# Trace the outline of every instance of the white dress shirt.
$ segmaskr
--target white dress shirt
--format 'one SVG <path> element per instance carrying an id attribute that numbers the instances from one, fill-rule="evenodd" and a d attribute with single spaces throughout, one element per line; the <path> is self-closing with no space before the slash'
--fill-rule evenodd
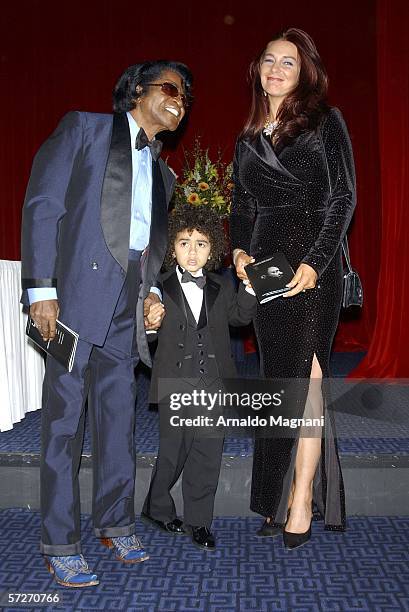
<path id="1" fill-rule="evenodd" d="M 181 280 L 182 275 L 179 269 L 179 266 L 176 267 L 176 273 L 179 281 L 181 285 L 182 290 L 188 302 L 190 308 L 197 323 L 199 321 L 203 300 L 203 289 L 199 288 L 194 282 L 190 282 L 182 283 Z M 203 276 L 203 269 L 199 269 L 199 270 L 191 275 L 197 277 Z M 183 271 L 184 271 L 184 268 L 180 266 Z"/>

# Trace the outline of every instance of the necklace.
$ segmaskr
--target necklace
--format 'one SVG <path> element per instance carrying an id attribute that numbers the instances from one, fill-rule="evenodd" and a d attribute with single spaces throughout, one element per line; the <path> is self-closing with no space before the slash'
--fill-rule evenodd
<path id="1" fill-rule="evenodd" d="M 279 124 L 280 123 L 276 120 L 277 121 L 271 121 L 269 115 L 267 115 L 266 121 L 264 125 L 263 132 L 265 134 L 270 137 L 277 128 Z"/>

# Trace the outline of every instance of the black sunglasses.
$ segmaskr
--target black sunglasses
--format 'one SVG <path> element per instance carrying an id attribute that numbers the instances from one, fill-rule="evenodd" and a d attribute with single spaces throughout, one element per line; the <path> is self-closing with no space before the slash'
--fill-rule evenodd
<path id="1" fill-rule="evenodd" d="M 162 83 L 149 83 L 144 86 L 156 86 L 161 87 L 161 90 L 164 94 L 174 98 L 180 97 L 184 108 L 187 108 L 189 104 L 188 100 L 186 96 L 180 92 L 176 85 L 172 83 L 168 82 L 164 82 Z"/>

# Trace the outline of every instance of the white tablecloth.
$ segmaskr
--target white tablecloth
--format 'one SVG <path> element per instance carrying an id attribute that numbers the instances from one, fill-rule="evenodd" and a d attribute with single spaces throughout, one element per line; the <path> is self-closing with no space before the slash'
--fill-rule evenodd
<path id="1" fill-rule="evenodd" d="M 41 408 L 41 400 L 42 384 L 44 373 L 44 362 L 42 354 L 27 338 L 25 334 L 27 315 L 23 314 L 20 302 L 21 290 L 20 278 L 21 274 L 21 263 L 17 261 L 0 260 L 0 432 L 12 429 L 14 423 L 21 421 L 26 413 Z"/>

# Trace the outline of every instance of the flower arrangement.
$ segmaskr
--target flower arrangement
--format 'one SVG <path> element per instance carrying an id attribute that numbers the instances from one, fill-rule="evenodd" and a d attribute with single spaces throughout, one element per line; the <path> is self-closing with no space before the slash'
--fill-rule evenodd
<path id="1" fill-rule="evenodd" d="M 220 153 L 216 162 L 211 161 L 207 150 L 202 149 L 199 139 L 196 139 L 193 150 L 185 154 L 185 166 L 182 172 L 181 182 L 176 183 L 173 201 L 175 208 L 188 203 L 194 206 L 208 206 L 218 213 L 221 218 L 227 217 L 230 212 L 231 191 L 233 187 L 232 176 L 232 164 L 227 164 L 222 161 Z"/>

